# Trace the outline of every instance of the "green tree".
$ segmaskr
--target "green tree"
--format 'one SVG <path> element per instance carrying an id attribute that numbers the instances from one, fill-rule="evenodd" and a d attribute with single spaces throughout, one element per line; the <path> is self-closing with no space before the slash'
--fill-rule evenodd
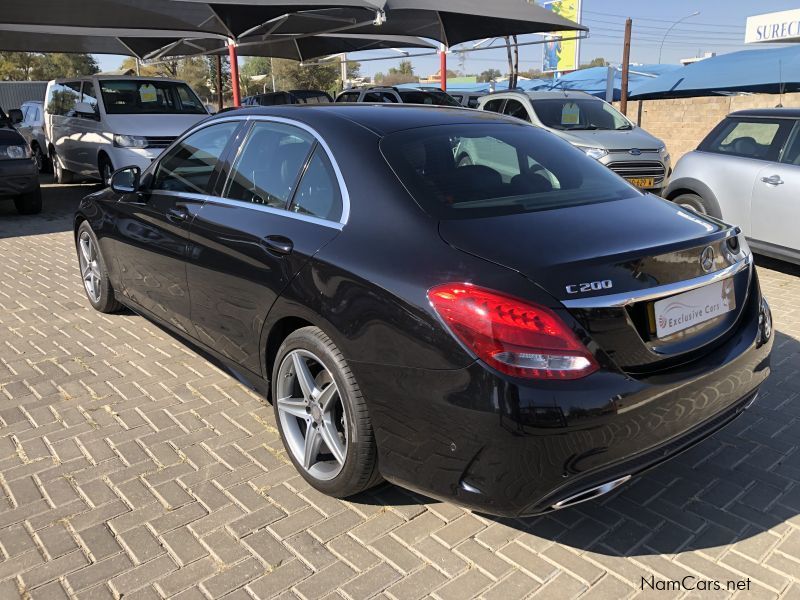
<path id="1" fill-rule="evenodd" d="M 296 61 L 285 59 L 273 59 L 273 65 L 276 81 L 276 86 L 279 91 L 284 91 L 294 89 L 316 89 L 326 91 L 333 94 L 338 91 L 340 84 L 340 69 L 338 63 L 317 64 L 303 65 Z"/>
<path id="2" fill-rule="evenodd" d="M 0 52 L 0 79 L 21 81 L 30 80 L 47 80 L 64 77 L 74 77 L 94 74 L 100 71 L 94 58 L 87 54 L 34 53 L 18 52 Z"/>
<path id="3" fill-rule="evenodd" d="M 596 67 L 604 67 L 609 65 L 605 58 L 601 57 L 598 57 L 587 63 L 580 65 L 579 70 L 584 69 Z"/>
<path id="4" fill-rule="evenodd" d="M 497 69 L 489 69 L 482 72 L 478 77 L 478 82 L 483 83 L 487 83 L 492 81 L 496 81 L 502 77 L 501 71 Z"/>

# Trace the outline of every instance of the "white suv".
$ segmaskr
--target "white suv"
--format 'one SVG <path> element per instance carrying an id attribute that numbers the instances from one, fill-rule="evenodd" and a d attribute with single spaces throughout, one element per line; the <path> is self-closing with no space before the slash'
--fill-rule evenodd
<path id="1" fill-rule="evenodd" d="M 671 159 L 664 142 L 638 127 L 608 103 L 584 92 L 566 91 L 528 92 L 508 91 L 484 96 L 479 103 L 479 109 L 509 115 L 526 121 L 538 127 L 546 129 L 577 147 L 641 189 L 660 195 L 664 190 L 671 170 Z"/>
<path id="2" fill-rule="evenodd" d="M 74 174 L 108 183 L 114 170 L 134 165 L 144 169 L 183 132 L 208 116 L 206 108 L 196 94 L 185 82 L 160 78 L 103 76 L 54 80 L 48 84 L 45 106 L 45 136 L 56 179 L 60 183 L 71 183 Z"/>

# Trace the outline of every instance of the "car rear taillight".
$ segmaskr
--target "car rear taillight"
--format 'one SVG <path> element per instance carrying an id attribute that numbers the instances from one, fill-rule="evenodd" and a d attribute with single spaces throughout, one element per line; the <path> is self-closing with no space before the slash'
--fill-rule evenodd
<path id="1" fill-rule="evenodd" d="M 435 286 L 427 294 L 432 306 L 455 336 L 485 362 L 497 370 L 514 377 L 554 380 L 578 379 L 595 372 L 599 367 L 594 357 L 562 320 L 550 309 L 469 284 L 451 284 Z"/>

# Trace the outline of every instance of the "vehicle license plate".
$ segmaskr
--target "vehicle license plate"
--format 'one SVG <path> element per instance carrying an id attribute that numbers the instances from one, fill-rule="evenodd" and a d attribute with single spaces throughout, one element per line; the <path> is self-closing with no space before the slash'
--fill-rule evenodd
<path id="1" fill-rule="evenodd" d="M 736 301 L 732 278 L 712 284 L 656 302 L 654 308 L 657 338 L 663 338 L 718 317 L 732 311 L 736 308 Z"/>
<path id="2" fill-rule="evenodd" d="M 644 189 L 649 189 L 655 187 L 655 178 L 651 177 L 646 178 L 629 178 L 628 181 L 633 185 L 639 188 Z"/>

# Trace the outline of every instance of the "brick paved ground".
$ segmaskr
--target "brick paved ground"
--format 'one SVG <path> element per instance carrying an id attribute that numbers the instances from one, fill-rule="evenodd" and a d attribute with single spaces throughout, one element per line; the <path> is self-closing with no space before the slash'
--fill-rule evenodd
<path id="1" fill-rule="evenodd" d="M 78 197 L 90 188 L 48 188 L 45 216 L 18 218 L 8 206 L 0 206 L 0 577 L 0 598 L 250 598 L 469 598 L 576 598 L 677 597 L 670 591 L 642 593 L 641 578 L 751 580 L 751 590 L 738 592 L 737 598 L 800 598 L 800 278 L 797 270 L 774 262 L 761 269 L 763 285 L 773 305 L 778 333 L 773 374 L 757 406 L 726 431 L 605 500 L 532 520 L 492 520 L 388 486 L 350 502 L 335 501 L 311 490 L 289 464 L 275 428 L 272 410 L 258 397 L 156 327 L 135 315 L 103 316 L 88 308 L 77 274 L 69 217 Z M 730 593 L 697 592 L 686 597 L 722 598 Z"/>

